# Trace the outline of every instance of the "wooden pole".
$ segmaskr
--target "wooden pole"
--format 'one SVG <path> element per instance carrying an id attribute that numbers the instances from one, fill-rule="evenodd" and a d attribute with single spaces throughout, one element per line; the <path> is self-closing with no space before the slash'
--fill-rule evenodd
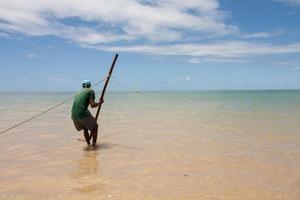
<path id="1" fill-rule="evenodd" d="M 104 99 L 104 97 L 106 90 L 108 84 L 112 73 L 116 62 L 118 57 L 118 53 L 117 55 L 116 53 L 114 58 L 108 74 L 107 78 L 105 83 L 100 97 L 99 102 Z M 97 120 L 95 121 L 97 121 L 100 111 L 102 105 L 101 103 L 98 107 L 95 119 Z"/>

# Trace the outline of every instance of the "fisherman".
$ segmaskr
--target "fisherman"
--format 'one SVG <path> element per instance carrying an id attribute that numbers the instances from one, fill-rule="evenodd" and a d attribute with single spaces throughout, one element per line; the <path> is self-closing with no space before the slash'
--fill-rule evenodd
<path id="1" fill-rule="evenodd" d="M 95 146 L 97 141 L 98 129 L 98 125 L 96 120 L 91 114 L 88 109 L 89 104 L 92 108 L 93 108 L 97 107 L 104 102 L 102 100 L 98 103 L 95 102 L 95 93 L 91 88 L 91 82 L 88 80 L 84 80 L 82 83 L 82 90 L 76 94 L 75 98 L 73 102 L 72 111 L 72 119 L 77 130 L 78 131 L 83 130 L 84 136 L 85 139 L 88 145 L 90 145 L 90 141 L 92 138 L 92 145 Z"/>

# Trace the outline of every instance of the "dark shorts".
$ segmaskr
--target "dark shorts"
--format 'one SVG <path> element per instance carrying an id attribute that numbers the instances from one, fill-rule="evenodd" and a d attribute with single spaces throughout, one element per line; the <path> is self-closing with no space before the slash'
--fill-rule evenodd
<path id="1" fill-rule="evenodd" d="M 90 115 L 91 116 L 89 116 L 85 118 L 74 120 L 73 120 L 75 127 L 78 130 L 76 131 L 84 130 L 82 129 L 86 128 L 91 131 L 92 130 L 98 126 L 98 125 L 94 117 Z"/>

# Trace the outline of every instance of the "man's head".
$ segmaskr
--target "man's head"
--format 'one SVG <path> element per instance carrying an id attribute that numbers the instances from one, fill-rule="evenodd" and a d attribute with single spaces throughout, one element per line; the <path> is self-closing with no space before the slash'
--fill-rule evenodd
<path id="1" fill-rule="evenodd" d="M 85 88 L 90 88 L 91 86 L 91 82 L 88 80 L 84 80 L 82 83 L 82 87 Z"/>

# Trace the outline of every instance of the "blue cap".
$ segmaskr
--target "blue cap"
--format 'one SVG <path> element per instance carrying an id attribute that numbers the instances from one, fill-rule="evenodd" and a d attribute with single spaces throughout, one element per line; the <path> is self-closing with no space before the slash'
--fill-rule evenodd
<path id="1" fill-rule="evenodd" d="M 84 88 L 88 88 L 91 87 L 91 81 L 87 80 L 84 80 L 82 83 L 82 87 Z"/>

